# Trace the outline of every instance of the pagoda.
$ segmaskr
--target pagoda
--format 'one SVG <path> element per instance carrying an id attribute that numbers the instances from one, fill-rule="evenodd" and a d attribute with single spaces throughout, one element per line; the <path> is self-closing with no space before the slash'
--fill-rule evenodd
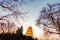
<path id="1" fill-rule="evenodd" d="M 30 37 L 34 38 L 33 33 L 32 27 L 30 27 L 32 26 L 28 27 L 26 34 L 26 36 L 30 36 Z"/>

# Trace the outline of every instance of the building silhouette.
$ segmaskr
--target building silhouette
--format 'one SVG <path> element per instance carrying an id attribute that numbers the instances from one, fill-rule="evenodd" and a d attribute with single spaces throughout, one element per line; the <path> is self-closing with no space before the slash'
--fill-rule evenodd
<path id="1" fill-rule="evenodd" d="M 30 36 L 30 37 L 34 38 L 32 27 L 30 27 L 32 26 L 28 27 L 26 34 L 26 36 Z"/>

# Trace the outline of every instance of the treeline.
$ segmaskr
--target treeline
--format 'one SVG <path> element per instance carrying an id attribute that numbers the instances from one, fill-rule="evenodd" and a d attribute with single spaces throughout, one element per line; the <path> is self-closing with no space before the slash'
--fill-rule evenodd
<path id="1" fill-rule="evenodd" d="M 22 28 L 17 28 L 19 29 L 15 32 L 17 33 L 11 33 L 13 34 L 9 33 L 1 33 L 0 36 L 0 40 L 38 40 L 36 39 L 35 39 L 29 36 L 30 37 L 28 37 L 24 35 L 23 34 L 23 28 L 21 27 Z"/>

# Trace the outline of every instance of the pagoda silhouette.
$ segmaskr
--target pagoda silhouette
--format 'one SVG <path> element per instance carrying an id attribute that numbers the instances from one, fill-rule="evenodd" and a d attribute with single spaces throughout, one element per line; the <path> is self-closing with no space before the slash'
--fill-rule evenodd
<path id="1" fill-rule="evenodd" d="M 30 27 L 32 26 L 28 27 L 26 34 L 26 36 L 30 36 L 30 37 L 34 38 L 33 33 L 32 27 Z"/>

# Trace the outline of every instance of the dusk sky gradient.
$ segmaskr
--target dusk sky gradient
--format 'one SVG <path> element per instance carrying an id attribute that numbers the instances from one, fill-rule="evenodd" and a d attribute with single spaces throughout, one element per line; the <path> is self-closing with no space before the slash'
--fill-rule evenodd
<path id="1" fill-rule="evenodd" d="M 34 35 L 34 36 L 38 36 L 41 35 L 42 31 L 42 30 L 35 25 L 36 22 L 35 22 L 37 18 L 39 15 L 40 10 L 44 7 L 47 6 L 47 3 L 60 3 L 60 0 L 33 0 L 35 1 L 23 0 L 26 1 L 21 7 L 22 8 L 20 8 L 22 12 L 28 12 L 28 14 L 26 14 L 25 18 L 24 16 L 25 20 L 20 19 L 22 20 L 20 21 L 24 28 L 23 34 L 24 33 L 25 34 L 27 30 L 27 28 L 31 25 L 33 29 Z M 2 16 L 4 14 L 1 14 L 2 13 L 0 9 L 0 13 Z M 3 0 L 0 0 L 1 1 Z M 40 30 L 41 30 L 41 31 L 40 32 Z"/>
<path id="2" fill-rule="evenodd" d="M 30 25 L 34 28 L 33 29 L 35 36 L 38 35 L 36 36 L 42 35 L 39 33 L 42 33 L 42 29 L 41 31 L 37 31 L 40 30 L 35 24 L 35 22 L 37 18 L 39 15 L 40 10 L 44 7 L 47 6 L 47 3 L 60 3 L 60 0 L 36 0 L 32 2 L 31 1 L 27 1 L 29 2 L 25 4 L 27 5 L 23 5 L 22 8 L 28 12 L 29 12 L 27 15 L 26 21 L 25 21 L 24 25 L 26 29 L 25 28 L 24 32 L 25 34 L 27 29 Z"/>

